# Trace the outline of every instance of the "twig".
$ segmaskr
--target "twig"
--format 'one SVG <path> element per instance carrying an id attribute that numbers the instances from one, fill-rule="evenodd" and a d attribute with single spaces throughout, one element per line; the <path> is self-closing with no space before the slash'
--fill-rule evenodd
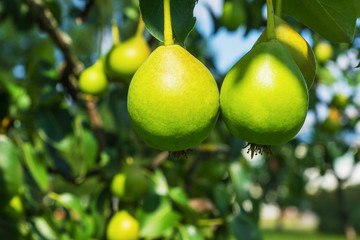
<path id="1" fill-rule="evenodd" d="M 70 183 L 78 185 L 82 183 L 84 182 L 78 182 L 76 177 L 73 177 L 68 175 L 63 172 L 56 169 L 51 168 L 47 168 L 47 171 L 52 174 L 56 174 L 61 176 L 64 180 Z M 86 173 L 86 178 L 89 177 L 98 175 L 102 173 L 102 169 L 95 169 Z"/>
<path id="2" fill-rule="evenodd" d="M 95 101 L 94 99 L 86 98 L 85 101 L 86 106 L 89 114 L 89 116 L 91 123 L 92 128 L 96 136 L 99 146 L 99 153 L 101 153 L 105 148 L 105 141 L 104 137 L 103 128 L 102 122 L 99 114 L 98 113 Z"/>
<path id="3" fill-rule="evenodd" d="M 206 143 L 207 144 L 201 144 L 187 152 L 187 153 L 192 154 L 227 154 L 230 150 L 229 146 L 225 145 L 218 145 Z M 150 165 L 149 168 L 154 169 L 158 168 L 169 156 L 170 153 L 167 151 L 163 151 L 156 156 Z"/>
<path id="4" fill-rule="evenodd" d="M 75 101 L 77 98 L 77 92 L 75 88 L 70 79 L 73 78 L 78 78 L 83 68 L 83 65 L 72 52 L 70 47 L 71 45 L 71 39 L 64 33 L 59 29 L 56 21 L 52 14 L 45 6 L 42 0 L 23 0 L 29 7 L 33 13 L 37 20 L 40 27 L 48 33 L 55 43 L 59 48 L 63 54 L 65 59 L 66 64 L 60 68 L 61 74 L 61 82 L 66 90 Z M 105 143 L 103 135 L 101 121 L 94 102 L 86 99 L 85 101 L 89 114 L 91 123 L 93 127 L 93 130 L 97 138 L 100 150 L 103 150 L 105 147 Z"/>
<path id="5" fill-rule="evenodd" d="M 155 157 L 155 158 L 151 164 L 151 168 L 154 169 L 158 168 L 169 156 L 169 152 L 168 151 L 164 151 L 160 153 Z"/>
<path id="6" fill-rule="evenodd" d="M 23 0 L 29 7 L 33 13 L 38 22 L 39 26 L 48 33 L 55 43 L 59 48 L 63 54 L 66 61 L 75 77 L 78 77 L 81 72 L 83 68 L 83 63 L 79 62 L 75 55 L 73 55 L 70 48 L 71 40 L 68 35 L 59 30 L 58 25 L 56 21 L 51 12 L 45 6 L 42 0 Z"/>

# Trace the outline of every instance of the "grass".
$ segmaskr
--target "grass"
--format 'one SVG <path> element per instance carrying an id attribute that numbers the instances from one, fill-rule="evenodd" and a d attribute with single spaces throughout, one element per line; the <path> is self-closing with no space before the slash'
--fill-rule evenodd
<path id="1" fill-rule="evenodd" d="M 318 233 L 311 232 L 305 231 L 281 231 L 269 230 L 266 230 L 262 231 L 263 240 L 345 240 L 347 239 L 343 236 L 326 235 Z"/>

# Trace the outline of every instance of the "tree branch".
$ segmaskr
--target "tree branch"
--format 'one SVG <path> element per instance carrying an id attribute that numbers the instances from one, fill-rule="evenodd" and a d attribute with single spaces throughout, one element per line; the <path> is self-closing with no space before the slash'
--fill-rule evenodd
<path id="1" fill-rule="evenodd" d="M 99 114 L 98 113 L 95 101 L 94 99 L 85 99 L 86 106 L 88 111 L 91 123 L 92 128 L 96 136 L 99 146 L 99 153 L 101 153 L 105 148 L 105 141 L 103 132 L 103 128 L 101 119 Z"/>
<path id="2" fill-rule="evenodd" d="M 62 74 L 60 79 L 62 84 L 67 91 L 74 100 L 78 99 L 77 98 L 77 93 L 76 89 L 70 79 L 75 78 L 77 79 L 83 69 L 83 65 L 71 51 L 71 40 L 68 35 L 63 32 L 59 29 L 56 21 L 51 12 L 45 6 L 43 0 L 23 0 L 29 7 L 33 13 L 35 18 L 36 18 L 40 28 L 47 32 L 59 48 L 63 54 L 65 59 L 65 65 L 61 66 L 60 70 Z M 95 103 L 91 100 L 85 99 L 86 106 L 89 113 L 91 124 L 99 145 L 100 153 L 105 147 L 105 143 L 103 134 L 102 130 L 101 119 L 97 111 Z"/>
<path id="3" fill-rule="evenodd" d="M 55 43 L 59 48 L 63 54 L 67 64 L 76 78 L 78 77 L 81 72 L 83 68 L 83 64 L 77 59 L 75 55 L 73 55 L 70 47 L 71 43 L 71 40 L 68 35 L 59 30 L 58 25 L 56 21 L 51 12 L 45 6 L 42 0 L 23 0 L 29 7 L 33 13 L 37 20 L 40 27 L 48 33 Z"/>
<path id="4" fill-rule="evenodd" d="M 48 167 L 47 170 L 50 174 L 54 174 L 59 175 L 67 182 L 77 185 L 80 185 L 84 182 L 78 182 L 76 178 L 73 177 L 68 175 L 63 172 L 53 168 Z M 101 175 L 103 170 L 101 169 L 95 169 L 86 173 L 86 178 L 89 177 L 99 175 Z"/>

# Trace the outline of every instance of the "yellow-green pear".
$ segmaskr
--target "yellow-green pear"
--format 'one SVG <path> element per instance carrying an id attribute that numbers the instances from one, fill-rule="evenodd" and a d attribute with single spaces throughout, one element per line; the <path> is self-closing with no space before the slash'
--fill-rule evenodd
<path id="1" fill-rule="evenodd" d="M 232 134 L 236 137 L 253 145 L 255 152 L 261 152 L 263 150 L 262 146 L 277 145 L 283 144 L 291 140 L 299 131 L 304 123 L 307 112 L 308 104 L 308 92 L 304 77 L 286 48 L 278 40 L 271 40 L 271 41 L 259 43 L 255 46 L 241 59 L 235 64 L 226 76 L 221 88 L 220 98 L 221 110 L 224 121 Z"/>
<path id="2" fill-rule="evenodd" d="M 100 95 L 106 91 L 108 87 L 108 80 L 106 75 L 104 71 L 104 68 L 102 59 L 100 59 L 95 62 L 95 64 L 84 70 L 80 75 L 78 85 L 79 83 L 79 89 L 84 93 L 96 96 Z"/>
<path id="3" fill-rule="evenodd" d="M 333 54 L 333 49 L 330 43 L 323 41 L 321 41 L 315 45 L 314 50 L 316 58 L 317 59 L 319 63 L 324 63 L 330 59 L 332 59 L 331 58 Z"/>
<path id="4" fill-rule="evenodd" d="M 130 82 L 133 75 L 143 62 L 147 59 L 151 52 L 150 48 L 148 44 L 142 35 L 138 35 L 114 46 L 107 55 L 106 58 L 106 73 L 113 79 L 121 81 Z"/>
<path id="5" fill-rule="evenodd" d="M 217 119 L 219 108 L 219 93 L 217 85 L 212 75 L 204 65 L 183 48 L 178 45 L 159 46 L 136 72 L 130 83 L 128 95 L 128 111 L 133 126 L 140 138 L 150 146 L 159 150 L 174 151 L 179 151 L 191 148 L 199 144 L 207 138 L 214 126 Z"/>
<path id="6" fill-rule="evenodd" d="M 310 46 L 303 37 L 294 30 L 288 23 L 277 16 L 274 16 L 276 33 L 276 39 L 285 46 L 300 69 L 306 81 L 308 89 L 310 89 L 314 81 L 316 70 L 316 64 L 314 54 Z M 266 28 L 255 44 L 255 46 L 259 43 L 267 41 L 267 28 Z"/>

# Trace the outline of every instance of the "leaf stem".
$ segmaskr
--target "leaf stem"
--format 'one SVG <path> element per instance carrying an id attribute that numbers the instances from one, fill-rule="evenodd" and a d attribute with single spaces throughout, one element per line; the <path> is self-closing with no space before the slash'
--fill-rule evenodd
<path id="1" fill-rule="evenodd" d="M 141 37 L 143 34 L 145 26 L 141 16 L 141 14 L 140 14 L 138 26 L 137 25 L 136 37 Z"/>
<path id="2" fill-rule="evenodd" d="M 271 40 L 276 39 L 275 27 L 274 18 L 273 5 L 272 0 L 266 0 L 267 4 L 267 36 L 268 40 Z"/>
<path id="3" fill-rule="evenodd" d="M 275 15 L 279 17 L 281 17 L 282 13 L 282 0 L 277 0 L 276 5 L 276 10 Z"/>
<path id="4" fill-rule="evenodd" d="M 164 38 L 165 46 L 172 45 L 174 44 L 172 28 L 171 19 L 170 4 L 170 0 L 164 0 Z"/>

